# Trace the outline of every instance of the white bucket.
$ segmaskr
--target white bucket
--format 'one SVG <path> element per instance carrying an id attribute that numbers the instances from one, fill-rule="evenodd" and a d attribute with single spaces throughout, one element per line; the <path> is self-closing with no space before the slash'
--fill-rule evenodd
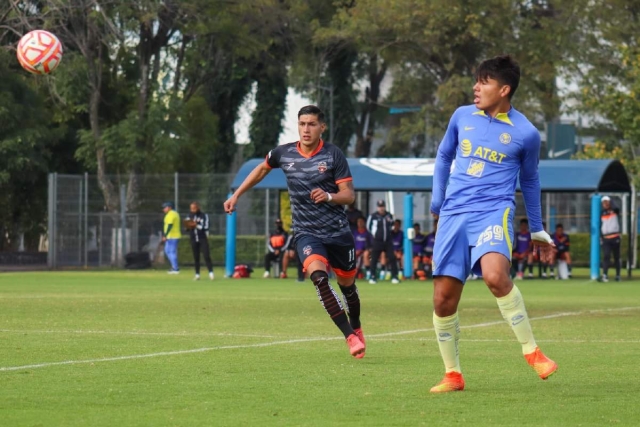
<path id="1" fill-rule="evenodd" d="M 564 280 L 568 279 L 569 274 L 567 262 L 563 260 L 559 260 L 558 263 L 558 274 L 560 279 Z"/>

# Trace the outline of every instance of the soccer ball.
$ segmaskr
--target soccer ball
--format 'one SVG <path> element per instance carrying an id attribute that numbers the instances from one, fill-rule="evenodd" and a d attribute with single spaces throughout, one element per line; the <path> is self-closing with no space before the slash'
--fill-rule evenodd
<path id="1" fill-rule="evenodd" d="M 24 35 L 20 40 L 17 47 L 17 57 L 22 67 L 27 71 L 34 74 L 47 74 L 53 71 L 59 64 L 63 54 L 62 46 L 58 38 L 52 33 L 42 30 L 34 30 Z"/>

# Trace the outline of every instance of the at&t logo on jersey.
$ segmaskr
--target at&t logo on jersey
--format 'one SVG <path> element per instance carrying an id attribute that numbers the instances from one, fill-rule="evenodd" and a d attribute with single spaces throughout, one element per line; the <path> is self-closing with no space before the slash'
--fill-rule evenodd
<path id="1" fill-rule="evenodd" d="M 472 148 L 472 144 L 470 140 L 468 139 L 464 139 L 460 144 L 461 151 L 463 157 L 467 157 L 471 154 Z"/>

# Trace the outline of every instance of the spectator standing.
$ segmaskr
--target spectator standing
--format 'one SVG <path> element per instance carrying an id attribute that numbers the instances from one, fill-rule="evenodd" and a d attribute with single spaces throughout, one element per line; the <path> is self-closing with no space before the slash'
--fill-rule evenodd
<path id="1" fill-rule="evenodd" d="M 179 274 L 178 257 L 178 243 L 181 237 L 180 215 L 175 210 L 175 206 L 173 202 L 165 202 L 162 206 L 165 214 L 164 221 L 163 237 L 162 240 L 165 245 L 165 253 L 171 265 L 171 268 L 168 272 L 168 274 Z"/>
<path id="2" fill-rule="evenodd" d="M 398 271 L 390 232 L 392 227 L 393 219 L 392 215 L 386 211 L 386 205 L 384 200 L 377 200 L 377 211 L 368 216 L 367 227 L 373 238 L 371 254 L 371 276 L 369 282 L 371 284 L 376 284 L 376 269 L 378 261 L 382 252 L 386 254 L 387 261 L 391 266 L 392 283 L 395 284 L 399 283 L 398 276 Z"/>
<path id="3" fill-rule="evenodd" d="M 601 244 L 604 256 L 603 263 L 603 274 L 601 278 L 601 282 L 608 282 L 608 271 L 610 264 L 611 255 L 613 255 L 614 264 L 616 271 L 616 281 L 620 281 L 620 272 L 621 268 L 620 259 L 620 243 L 621 239 L 620 232 L 619 209 L 612 207 L 610 196 L 604 196 L 601 201 L 602 205 L 601 220 Z"/>
<path id="4" fill-rule="evenodd" d="M 190 204 L 190 214 L 185 218 L 184 223 L 189 232 L 191 245 L 194 257 L 195 271 L 195 275 L 194 280 L 200 280 L 200 253 L 202 253 L 203 257 L 209 273 L 210 280 L 214 280 L 214 274 L 208 241 L 209 221 L 209 216 L 201 211 L 199 203 L 195 201 Z"/>

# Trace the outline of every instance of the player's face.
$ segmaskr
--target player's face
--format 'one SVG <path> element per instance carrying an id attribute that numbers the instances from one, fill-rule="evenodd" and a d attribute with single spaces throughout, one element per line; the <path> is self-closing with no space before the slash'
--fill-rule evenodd
<path id="1" fill-rule="evenodd" d="M 194 214 L 198 212 L 198 206 L 195 204 L 191 204 L 190 207 L 190 211 L 193 215 Z"/>
<path id="2" fill-rule="evenodd" d="M 528 228 L 527 224 L 523 223 L 521 223 L 520 226 L 520 233 L 525 233 L 529 230 L 526 229 Z"/>
<path id="3" fill-rule="evenodd" d="M 563 234 L 563 228 L 561 227 L 557 227 L 556 230 L 556 234 L 559 235 L 559 236 Z"/>
<path id="4" fill-rule="evenodd" d="M 490 77 L 485 80 L 478 80 L 473 87 L 474 93 L 474 103 L 479 110 L 490 110 L 498 105 L 507 97 L 510 90 L 510 87 L 506 85 L 502 85 L 496 80 Z"/>
<path id="5" fill-rule="evenodd" d="M 602 204 L 603 208 L 606 210 L 610 208 L 610 203 L 607 199 L 607 201 L 603 201 Z"/>
<path id="6" fill-rule="evenodd" d="M 310 114 L 311 115 L 303 115 L 298 118 L 298 126 L 300 141 L 301 144 L 307 146 L 314 146 L 319 140 L 326 127 L 326 125 L 318 120 L 318 116 Z"/>
<path id="7" fill-rule="evenodd" d="M 361 218 L 360 217 L 357 221 L 357 227 L 360 229 L 364 229 L 365 227 L 365 220 Z"/>
<path id="8" fill-rule="evenodd" d="M 165 214 L 169 212 L 170 210 L 170 208 L 169 207 L 165 207 L 164 206 L 163 211 Z"/>

